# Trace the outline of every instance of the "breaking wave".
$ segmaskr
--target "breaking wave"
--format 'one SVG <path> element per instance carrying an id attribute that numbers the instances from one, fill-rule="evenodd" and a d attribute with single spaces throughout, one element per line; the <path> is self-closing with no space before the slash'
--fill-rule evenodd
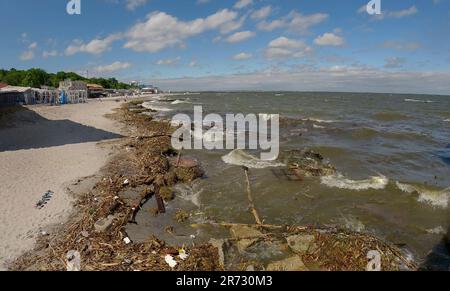
<path id="1" fill-rule="evenodd" d="M 300 119 L 303 121 L 307 121 L 319 123 L 334 123 L 338 121 L 334 120 L 329 120 L 319 119 L 311 118 L 307 118 L 305 119 Z"/>
<path id="2" fill-rule="evenodd" d="M 174 110 L 166 107 L 158 106 L 153 105 L 148 102 L 146 102 L 142 104 L 142 108 L 143 107 L 150 110 L 165 112 L 173 111 Z"/>
<path id="3" fill-rule="evenodd" d="M 174 101 L 170 104 L 175 105 L 180 104 L 191 103 L 185 100 L 176 100 Z"/>
<path id="4" fill-rule="evenodd" d="M 361 180 L 353 180 L 345 178 L 342 174 L 335 174 L 337 175 L 326 176 L 321 178 L 321 183 L 329 187 L 336 188 L 352 190 L 360 191 L 369 189 L 380 190 L 384 189 L 389 183 L 389 179 L 383 175 L 371 177 L 369 179 Z"/>
<path id="5" fill-rule="evenodd" d="M 445 235 L 446 233 L 445 229 L 441 226 L 437 226 L 437 227 L 431 229 L 427 229 L 426 232 L 430 234 L 441 235 Z"/>
<path id="6" fill-rule="evenodd" d="M 222 157 L 223 162 L 234 165 L 260 169 L 272 167 L 284 167 L 285 164 L 274 162 L 276 161 L 269 161 L 261 160 L 241 150 L 235 150 Z"/>
<path id="7" fill-rule="evenodd" d="M 434 207 L 447 208 L 449 204 L 450 196 L 450 188 L 442 190 L 430 190 L 419 187 L 413 185 L 396 182 L 396 186 L 402 191 L 411 194 L 417 193 L 419 195 L 417 199 L 420 202 L 428 204 L 434 206 Z"/>
<path id="8" fill-rule="evenodd" d="M 411 102 L 422 103 L 434 103 L 434 101 L 430 100 L 426 100 L 410 99 L 406 99 L 403 101 L 407 102 Z"/>

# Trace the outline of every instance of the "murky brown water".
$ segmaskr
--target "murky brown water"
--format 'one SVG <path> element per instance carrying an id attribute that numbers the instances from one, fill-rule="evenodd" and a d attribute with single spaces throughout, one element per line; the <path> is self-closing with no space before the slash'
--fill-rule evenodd
<path id="1" fill-rule="evenodd" d="M 313 178 L 302 181 L 291 181 L 274 169 L 252 169 L 250 173 L 256 206 L 265 222 L 272 224 L 304 224 L 337 225 L 359 231 L 366 231 L 405 247 L 417 260 L 423 260 L 431 249 L 437 246 L 449 229 L 449 218 L 450 180 L 450 97 L 436 96 L 330 93 L 203 93 L 199 95 L 178 96 L 178 102 L 153 101 L 148 104 L 164 110 L 159 115 L 170 116 L 179 112 L 192 114 L 194 105 L 202 105 L 205 113 L 275 113 L 288 120 L 281 128 L 281 151 L 308 147 L 322 154 L 338 169 L 339 175 L 325 178 Z M 199 221 L 208 219 L 241 223 L 253 223 L 253 218 L 248 209 L 248 201 L 245 193 L 246 185 L 242 169 L 232 165 L 225 164 L 221 158 L 230 151 L 190 151 L 186 154 L 199 158 L 206 173 L 206 178 L 194 183 L 192 188 L 181 187 L 178 192 L 188 199 L 194 199 L 196 211 L 201 213 L 194 218 Z"/>

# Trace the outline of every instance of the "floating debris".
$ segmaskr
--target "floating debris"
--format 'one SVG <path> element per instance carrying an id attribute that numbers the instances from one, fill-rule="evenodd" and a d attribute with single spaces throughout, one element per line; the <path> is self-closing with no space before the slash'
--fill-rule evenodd
<path id="1" fill-rule="evenodd" d="M 186 222 L 189 219 L 190 215 L 187 211 L 181 209 L 177 211 L 174 217 L 175 220 L 180 223 Z M 195 236 L 194 237 L 195 239 Z"/>
<path id="2" fill-rule="evenodd" d="M 259 169 L 273 167 L 283 167 L 286 165 L 284 164 L 273 161 L 268 161 L 259 159 L 241 150 L 235 150 L 222 157 L 222 159 L 225 163 L 233 165 Z"/>
<path id="3" fill-rule="evenodd" d="M 306 150 L 295 150 L 284 152 L 282 159 L 288 167 L 292 174 L 301 179 L 305 178 L 314 177 L 318 177 L 334 175 L 336 172 L 336 168 L 326 161 L 324 157 L 320 154 L 310 150 L 304 149 Z"/>

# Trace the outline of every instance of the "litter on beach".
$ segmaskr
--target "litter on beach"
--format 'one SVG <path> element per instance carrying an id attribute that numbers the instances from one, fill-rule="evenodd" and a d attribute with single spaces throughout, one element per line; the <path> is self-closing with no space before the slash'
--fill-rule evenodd
<path id="1" fill-rule="evenodd" d="M 35 207 L 40 210 L 40 209 L 44 208 L 51 199 L 53 197 L 54 193 L 53 191 L 49 190 L 42 196 L 41 200 L 40 200 L 37 202 Z"/>
<path id="2" fill-rule="evenodd" d="M 177 264 L 177 263 L 171 255 L 166 255 L 165 258 L 166 263 L 172 268 L 175 268 Z"/>
<path id="3" fill-rule="evenodd" d="M 179 252 L 179 258 L 184 261 L 185 260 L 189 257 L 189 256 L 184 249 L 180 249 Z"/>

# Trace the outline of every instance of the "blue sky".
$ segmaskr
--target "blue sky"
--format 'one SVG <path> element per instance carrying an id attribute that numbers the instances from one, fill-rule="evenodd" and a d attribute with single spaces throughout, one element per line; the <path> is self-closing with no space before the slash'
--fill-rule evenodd
<path id="1" fill-rule="evenodd" d="M 382 0 L 382 16 L 371 16 L 363 9 L 369 0 L 174 0 L 81 0 L 81 15 L 67 15 L 66 9 L 67 0 L 2 0 L 0 4 L 2 35 L 0 46 L 0 67 L 23 69 L 39 67 L 51 72 L 63 70 L 93 76 L 113 76 L 123 81 L 135 80 L 173 90 L 277 90 L 393 92 L 450 94 L 450 0 Z"/>

